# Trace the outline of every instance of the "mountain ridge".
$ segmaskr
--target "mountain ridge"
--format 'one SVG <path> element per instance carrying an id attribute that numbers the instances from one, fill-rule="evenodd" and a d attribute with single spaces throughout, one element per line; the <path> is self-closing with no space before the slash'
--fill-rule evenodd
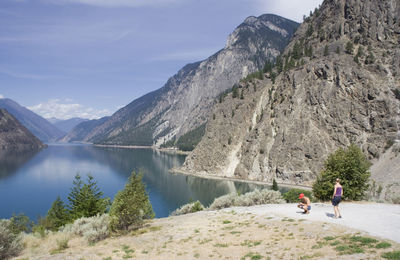
<path id="1" fill-rule="evenodd" d="M 267 59 L 274 59 L 283 49 L 282 42 L 287 43 L 297 25 L 297 23 L 275 15 L 265 15 L 258 18 L 252 18 L 238 26 L 228 39 L 225 47 L 205 60 L 186 65 L 167 81 L 165 85 L 161 88 L 133 101 L 110 117 L 107 121 L 88 132 L 83 141 L 101 144 L 134 145 L 154 145 L 159 146 L 175 137 L 177 141 L 179 137 L 204 123 L 218 95 L 229 88 L 240 79 L 261 68 Z M 276 32 L 277 25 L 281 25 L 281 30 L 286 32 L 286 37 L 282 37 L 281 32 Z M 268 28 L 275 24 L 274 31 Z M 266 32 L 275 36 L 269 38 Z M 64 140 L 68 141 L 70 139 L 68 135 Z M 254 23 L 253 19 L 260 20 Z"/>

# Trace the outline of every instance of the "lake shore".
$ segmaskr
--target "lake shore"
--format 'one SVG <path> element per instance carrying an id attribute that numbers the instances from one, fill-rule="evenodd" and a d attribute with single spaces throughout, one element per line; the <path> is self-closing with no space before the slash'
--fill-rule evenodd
<path id="1" fill-rule="evenodd" d="M 395 205 L 368 203 L 341 203 L 343 219 L 334 219 L 328 214 L 333 212 L 332 206 L 328 204 L 314 204 L 310 214 L 306 215 L 301 214 L 294 204 L 273 204 L 248 207 L 238 207 L 225 209 L 217 211 L 205 211 L 184 215 L 151 220 L 147 223 L 145 227 L 128 235 L 109 238 L 90 246 L 82 237 L 70 236 L 60 233 L 53 233 L 43 239 L 31 236 L 25 238 L 28 247 L 16 259 L 26 258 L 33 259 L 124 259 L 128 258 L 143 259 L 338 259 L 380 259 L 382 254 L 400 250 L 399 226 L 400 222 L 400 205 Z M 68 238 L 68 248 L 57 252 L 57 240 Z"/>

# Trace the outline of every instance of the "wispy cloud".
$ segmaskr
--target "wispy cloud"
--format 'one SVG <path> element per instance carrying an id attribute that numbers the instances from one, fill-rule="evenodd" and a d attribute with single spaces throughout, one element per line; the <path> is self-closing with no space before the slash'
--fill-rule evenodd
<path id="1" fill-rule="evenodd" d="M 0 94 L 0 99 L 3 99 L 4 97 L 4 95 Z"/>
<path id="2" fill-rule="evenodd" d="M 60 2 L 63 3 L 72 3 L 89 5 L 93 6 L 108 7 L 131 7 L 154 6 L 163 6 L 179 2 L 181 2 L 184 0 L 45 0 L 46 2 L 50 2 L 59 4 Z"/>
<path id="3" fill-rule="evenodd" d="M 54 75 L 44 75 L 38 74 L 24 73 L 16 72 L 0 68 L 0 74 L 4 74 L 15 78 L 28 79 L 35 80 L 39 80 L 52 79 L 61 78 L 60 76 Z"/>
<path id="4" fill-rule="evenodd" d="M 112 113 L 106 109 L 98 110 L 90 107 L 86 107 L 80 104 L 76 103 L 72 103 L 70 99 L 61 100 L 59 99 L 52 99 L 52 100 L 29 107 L 28 108 L 38 114 L 46 118 L 51 118 L 53 117 L 59 119 L 67 119 L 71 118 L 76 117 L 91 119 L 97 119 L 106 116 L 110 115 Z"/>

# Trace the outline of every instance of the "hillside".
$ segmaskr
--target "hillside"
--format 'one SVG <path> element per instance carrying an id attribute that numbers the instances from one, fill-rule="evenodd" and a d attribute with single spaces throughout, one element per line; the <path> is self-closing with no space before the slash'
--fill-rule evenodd
<path id="1" fill-rule="evenodd" d="M 398 151 L 389 156 L 398 156 L 400 113 L 400 51 L 399 47 L 400 40 L 400 2 L 395 0 L 375 1 L 370 0 L 364 1 L 340 0 L 338 1 L 324 1 L 320 8 L 299 27 L 292 40 L 278 59 L 272 75 L 268 72 L 264 80 L 255 79 L 241 83 L 237 91 L 243 94 L 243 98 L 234 98 L 232 93 L 228 95 L 210 113 L 205 135 L 200 143 L 188 157 L 180 171 L 195 174 L 272 182 L 274 178 L 281 183 L 310 185 L 321 170 L 328 155 L 340 147 L 348 146 L 352 142 L 360 146 L 369 159 L 375 162 L 392 146 L 388 151 Z M 372 174 L 384 180 L 387 172 L 383 170 Z M 392 179 L 400 178 L 400 173 L 396 173 Z M 394 183 L 393 191 L 399 184 Z M 400 196 L 394 194 L 388 196 Z"/>
<path id="2" fill-rule="evenodd" d="M 44 147 L 44 144 L 31 133 L 21 124 L 19 123 L 17 119 L 10 114 L 4 109 L 0 109 L 0 151 L 6 151 L 7 153 L 17 151 L 32 151 L 37 150 Z"/>
<path id="3" fill-rule="evenodd" d="M 206 121 L 207 117 L 215 102 L 216 97 L 222 92 L 228 89 L 241 78 L 263 67 L 265 61 L 275 59 L 288 43 L 298 25 L 297 23 L 275 15 L 263 15 L 259 17 L 249 17 L 229 36 L 225 47 L 204 61 L 188 64 L 170 78 L 162 88 L 137 99 L 118 111 L 103 123 L 93 129 L 89 129 L 80 141 L 102 144 L 133 145 L 155 145 L 159 146 L 170 140 L 178 140 L 182 135 L 203 125 Z M 71 141 L 74 137 L 67 135 L 63 141 Z"/>
<path id="4" fill-rule="evenodd" d="M 383 254 L 394 252 L 398 254 L 400 249 L 398 229 L 399 225 L 399 206 L 380 204 L 353 204 L 347 203 L 342 205 L 346 213 L 345 219 L 334 219 L 325 212 L 333 211 L 330 204 L 315 204 L 311 214 L 307 215 L 299 214 L 294 204 L 275 204 L 233 208 L 217 211 L 204 211 L 191 214 L 152 220 L 144 228 L 134 231 L 127 235 L 113 237 L 90 245 L 81 237 L 65 233 L 51 233 L 43 238 L 31 235 L 23 237 L 28 247 L 16 259 L 130 259 L 271 259 L 381 259 Z M 67 241 L 68 247 L 59 251 L 58 241 Z M 381 212 L 387 213 L 382 217 Z"/>
<path id="5" fill-rule="evenodd" d="M 56 127 L 62 131 L 66 133 L 70 132 L 74 127 L 83 122 L 89 121 L 89 119 L 85 119 L 76 117 L 75 118 L 65 119 L 67 120 L 62 120 L 54 118 L 48 119 L 46 119 Z"/>
<path id="6" fill-rule="evenodd" d="M 49 142 L 54 141 L 64 135 L 65 133 L 60 130 L 49 122 L 47 120 L 12 100 L 7 98 L 0 98 L 0 108 L 4 108 L 11 114 L 23 125 L 38 138 L 43 142 Z"/>

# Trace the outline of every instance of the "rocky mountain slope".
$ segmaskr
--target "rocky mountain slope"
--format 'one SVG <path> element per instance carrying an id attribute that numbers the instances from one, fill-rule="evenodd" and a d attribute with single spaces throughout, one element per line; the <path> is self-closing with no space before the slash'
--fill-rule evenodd
<path id="1" fill-rule="evenodd" d="M 184 134 L 204 124 L 217 96 L 222 92 L 228 89 L 241 78 L 263 67 L 266 60 L 275 58 L 285 48 L 298 24 L 294 22 L 275 15 L 263 15 L 259 17 L 249 17 L 230 35 L 224 48 L 204 61 L 189 64 L 184 67 L 165 84 L 162 88 L 137 99 L 118 111 L 102 124 L 87 132 L 82 141 L 106 144 L 139 145 L 160 145 L 173 138 L 177 139 Z M 73 138 L 68 134 L 63 141 L 69 141 Z"/>
<path id="2" fill-rule="evenodd" d="M 37 150 L 44 147 L 44 144 L 31 133 L 14 117 L 10 114 L 4 109 L 0 109 L 0 151 L 14 151 Z"/>
<path id="3" fill-rule="evenodd" d="M 78 124 L 74 127 L 64 136 L 57 141 L 61 142 L 81 142 L 86 139 L 85 138 L 87 134 L 97 127 L 101 125 L 109 119 L 109 117 L 102 117 L 104 118 L 90 120 L 83 122 L 82 122 Z"/>
<path id="4" fill-rule="evenodd" d="M 54 141 L 64 135 L 65 133 L 60 130 L 49 122 L 47 120 L 26 108 L 20 105 L 16 102 L 10 99 L 6 98 L 2 98 L 0 101 L 0 108 L 4 108 L 11 114 L 23 125 L 31 132 L 43 142 L 49 142 Z"/>
<path id="5" fill-rule="evenodd" d="M 242 93 L 243 99 L 234 97 L 230 94 L 210 113 L 205 135 L 193 152 L 188 156 L 184 165 L 180 170 L 189 173 L 255 180 L 270 182 L 275 178 L 280 183 L 310 185 L 322 168 L 324 160 L 339 147 L 344 147 L 353 142 L 360 146 L 367 156 L 375 162 L 391 146 L 396 147 L 399 141 L 400 103 L 400 2 L 395 0 L 373 1 L 338 0 L 334 1 L 327 0 L 297 30 L 292 40 L 278 60 L 273 73 L 266 74 L 267 79 L 261 80 L 254 79 L 240 84 L 238 91 Z M 372 175 L 382 175 L 386 172 L 379 172 Z"/>

